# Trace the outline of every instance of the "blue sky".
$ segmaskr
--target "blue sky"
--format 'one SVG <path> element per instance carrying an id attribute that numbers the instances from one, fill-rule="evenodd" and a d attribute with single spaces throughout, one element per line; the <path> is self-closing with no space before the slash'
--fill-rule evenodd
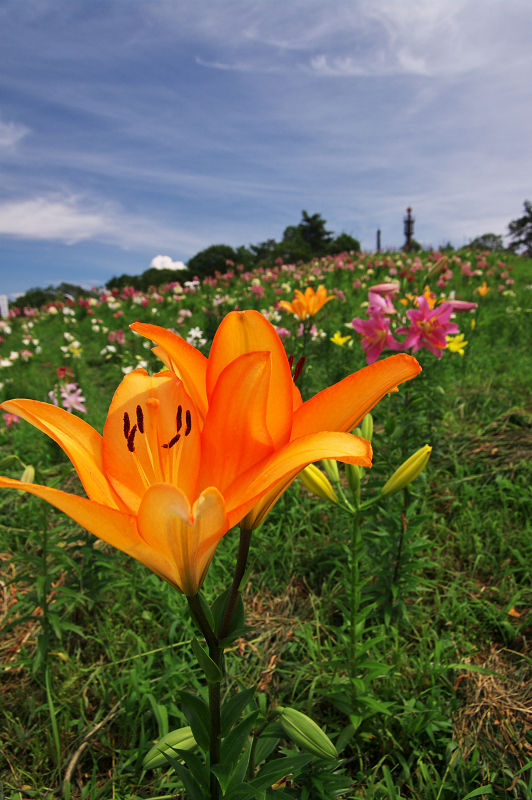
<path id="1" fill-rule="evenodd" d="M 529 0 L 354 0 L 347 2 L 261 0 L 257 1 L 73 0 L 62 2 L 0 0 L 0 293 L 10 294 L 64 280 L 85 285 L 102 284 L 116 273 L 140 274 L 158 254 L 183 262 L 207 245 L 222 242 L 235 246 L 281 237 L 285 226 L 299 222 L 302 210 L 321 213 L 335 232 L 347 231 L 373 250 L 376 229 L 381 227 L 383 247 L 403 244 L 402 219 L 407 205 L 414 207 L 417 240 L 435 247 L 450 240 L 457 246 L 484 232 L 506 233 L 508 222 L 521 214 L 524 199 L 532 197 L 532 14 Z"/>

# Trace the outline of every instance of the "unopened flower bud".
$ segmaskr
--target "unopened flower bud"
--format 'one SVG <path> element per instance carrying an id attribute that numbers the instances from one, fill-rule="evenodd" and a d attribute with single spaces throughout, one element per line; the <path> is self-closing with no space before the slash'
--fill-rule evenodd
<path id="1" fill-rule="evenodd" d="M 334 503 L 338 502 L 337 496 L 331 484 L 327 478 L 314 464 L 309 464 L 300 474 L 300 479 L 304 486 L 319 497 Z"/>
<path id="2" fill-rule="evenodd" d="M 394 473 L 381 490 L 381 495 L 386 496 L 394 493 L 402 489 L 418 477 L 425 467 L 429 459 L 432 447 L 428 445 L 425 445 L 405 461 Z"/>
<path id="3" fill-rule="evenodd" d="M 372 441 L 373 431 L 373 418 L 370 412 L 364 418 L 361 425 L 361 436 L 370 442 Z"/>
<path id="4" fill-rule="evenodd" d="M 338 462 L 334 459 L 323 459 L 322 462 L 324 468 L 329 478 L 332 482 L 339 483 L 340 479 L 338 468 Z"/>
<path id="5" fill-rule="evenodd" d="M 190 727 L 184 727 L 170 732 L 161 738 L 150 750 L 143 759 L 143 767 L 146 769 L 153 769 L 160 766 L 168 766 L 168 762 L 165 756 L 165 752 L 170 756 L 177 756 L 173 748 L 189 751 L 193 751 L 197 746 Z"/>
<path id="6" fill-rule="evenodd" d="M 354 500 L 358 502 L 360 498 L 361 477 L 360 472 L 360 468 L 358 465 L 346 464 L 345 469 L 347 480 Z"/>
<path id="7" fill-rule="evenodd" d="M 333 760 L 337 759 L 337 752 L 335 747 L 327 736 L 312 719 L 300 712 L 293 709 L 280 707 L 277 710 L 280 716 L 280 722 L 285 732 L 294 742 L 305 750 L 319 757 Z"/>
<path id="8" fill-rule="evenodd" d="M 21 477 L 21 481 L 25 483 L 33 483 L 35 478 L 35 468 L 31 465 L 25 466 L 25 468 Z"/>

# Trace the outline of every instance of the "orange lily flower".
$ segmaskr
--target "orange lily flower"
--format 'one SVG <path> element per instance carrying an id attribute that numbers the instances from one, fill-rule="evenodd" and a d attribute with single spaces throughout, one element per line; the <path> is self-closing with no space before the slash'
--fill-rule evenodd
<path id="1" fill-rule="evenodd" d="M 187 595 L 198 593 L 220 539 L 263 500 L 269 508 L 287 483 L 312 461 L 330 458 L 370 467 L 372 447 L 365 440 L 342 433 L 322 433 L 308 425 L 290 442 L 294 390 L 287 358 L 273 327 L 259 314 L 251 311 L 251 327 L 247 315 L 233 315 L 213 344 L 208 371 L 205 357 L 177 336 L 154 326 L 134 326 L 156 337 L 172 336 L 186 347 L 179 377 L 174 371 L 163 371 L 151 377 L 141 368 L 126 375 L 113 397 L 102 437 L 82 420 L 53 405 L 30 400 L 11 400 L 2 404 L 3 410 L 15 414 L 49 435 L 63 448 L 75 467 L 88 497 L 73 496 L 57 489 L 0 477 L 0 486 L 25 490 L 53 504 L 95 535 L 132 556 Z M 238 327 L 244 339 L 233 339 Z"/>
<path id="2" fill-rule="evenodd" d="M 292 378 L 290 366 L 282 343 L 274 328 L 263 315 L 255 311 L 234 312 L 228 314 L 221 323 L 215 336 L 208 359 L 175 333 L 154 325 L 136 322 L 130 328 L 157 344 L 153 352 L 182 380 L 187 393 L 194 400 L 200 423 L 204 419 L 206 427 L 217 398 L 218 386 L 228 370 L 245 358 L 267 356 L 271 377 L 265 389 L 264 431 L 256 439 L 261 442 L 256 462 L 234 482 L 228 494 L 224 492 L 227 501 L 233 502 L 233 493 L 243 492 L 246 485 L 248 495 L 256 491 L 256 499 L 237 521 L 244 530 L 257 528 L 283 492 L 307 464 L 327 456 L 320 455 L 334 442 L 343 443 L 348 448 L 347 439 L 358 439 L 347 433 L 355 428 L 369 411 L 389 392 L 397 390 L 397 385 L 416 376 L 421 369 L 415 358 L 406 354 L 395 355 L 362 369 L 303 403 L 299 392 Z M 229 458 L 232 438 L 228 441 L 221 432 L 230 430 L 226 422 L 230 412 L 237 420 L 245 408 L 241 395 L 247 391 L 248 375 L 242 371 L 242 385 L 235 382 L 226 398 L 227 407 L 218 402 L 216 413 L 220 416 L 218 437 L 214 443 L 219 449 L 219 459 Z M 346 449 L 345 455 L 335 456 L 337 460 L 353 463 L 351 450 Z"/>
<path id="3" fill-rule="evenodd" d="M 279 306 L 297 316 L 303 321 L 308 317 L 312 317 L 328 302 L 335 299 L 334 295 L 327 295 L 327 289 L 321 284 L 316 292 L 312 287 L 307 287 L 304 294 L 298 289 L 295 290 L 295 296 L 291 302 L 285 301 L 280 301 Z"/>
<path id="4" fill-rule="evenodd" d="M 474 292 L 478 292 L 481 297 L 483 297 L 489 292 L 491 287 L 488 287 L 486 281 L 482 281 L 484 282 L 476 288 Z"/>

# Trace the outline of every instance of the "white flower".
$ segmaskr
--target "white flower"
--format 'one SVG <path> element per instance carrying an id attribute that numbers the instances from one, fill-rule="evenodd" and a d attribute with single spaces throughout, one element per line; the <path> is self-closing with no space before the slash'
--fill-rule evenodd
<path id="1" fill-rule="evenodd" d="M 74 340 L 75 337 L 71 334 L 69 332 L 65 331 L 64 334 L 64 338 L 69 342 L 75 341 Z"/>
<path id="2" fill-rule="evenodd" d="M 64 315 L 69 316 L 74 316 L 75 312 L 70 308 L 65 306 L 62 310 Z"/>
<path id="3" fill-rule="evenodd" d="M 16 351 L 11 351 L 9 358 L 12 362 L 13 361 L 19 358 L 19 353 Z"/>
<path id="4" fill-rule="evenodd" d="M 123 373 L 126 374 L 128 374 L 136 368 L 132 366 L 121 367 Z"/>
<path id="5" fill-rule="evenodd" d="M 48 313 L 52 315 L 56 315 L 58 313 L 58 309 L 54 306 L 52 306 L 48 309 Z"/>
<path id="6" fill-rule="evenodd" d="M 203 333 L 199 327 L 193 327 L 188 333 L 186 339 L 187 342 L 195 346 L 202 346 L 206 344 L 207 340 L 203 337 Z"/>
<path id="7" fill-rule="evenodd" d="M 13 362 L 8 358 L 3 358 L 5 359 L 0 359 L 0 367 L 9 367 L 13 365 Z"/>

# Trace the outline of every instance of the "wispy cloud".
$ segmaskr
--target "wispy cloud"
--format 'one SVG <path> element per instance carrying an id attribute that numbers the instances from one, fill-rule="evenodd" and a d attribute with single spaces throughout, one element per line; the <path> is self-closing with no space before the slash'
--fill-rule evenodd
<path id="1" fill-rule="evenodd" d="M 137 247 L 157 247 L 161 244 L 187 249 L 198 247 L 203 242 L 202 238 L 175 228 L 167 229 L 152 219 L 126 213 L 117 205 L 105 201 L 72 196 L 46 196 L 0 203 L 0 234 L 25 239 L 56 241 L 70 245 L 89 240 L 114 244 L 126 249 Z"/>
<path id="2" fill-rule="evenodd" d="M 26 126 L 12 122 L 4 122 L 0 120 L 0 148 L 12 148 L 30 131 Z"/>

